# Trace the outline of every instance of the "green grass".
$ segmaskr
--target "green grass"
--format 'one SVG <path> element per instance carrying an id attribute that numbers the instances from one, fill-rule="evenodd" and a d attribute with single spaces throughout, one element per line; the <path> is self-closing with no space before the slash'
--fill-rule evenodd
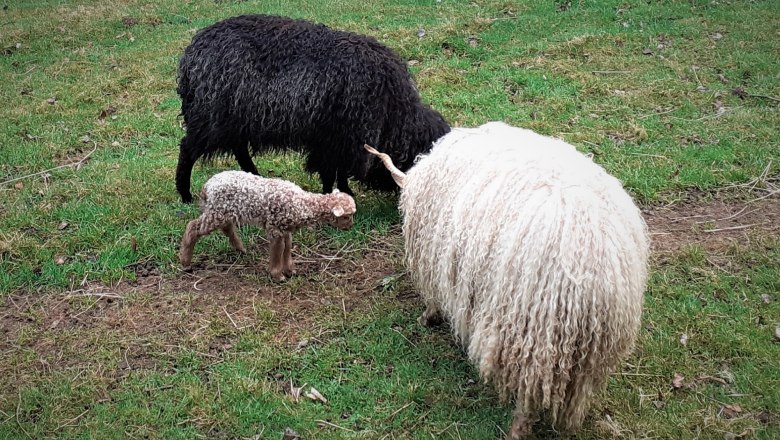
<path id="1" fill-rule="evenodd" d="M 139 262 L 158 268 L 169 279 L 177 277 L 175 254 L 186 221 L 196 215 L 196 207 L 179 204 L 173 183 L 180 130 L 175 80 L 177 60 L 195 30 L 232 15 L 262 12 L 311 19 L 339 28 L 372 35 L 410 60 L 422 96 L 457 126 L 501 120 L 567 139 L 620 179 L 641 204 L 664 204 L 693 193 L 748 182 L 769 166 L 768 175 L 776 177 L 780 163 L 780 116 L 775 98 L 779 96 L 778 67 L 780 12 L 775 1 L 631 1 L 400 1 L 363 3 L 340 1 L 98 1 L 17 0 L 0 13 L 0 183 L 79 160 L 96 148 L 79 169 L 70 167 L 0 185 L 0 307 L 11 310 L 18 299 L 61 294 L 85 281 L 109 285 L 136 277 L 132 265 Z M 499 405 L 488 387 L 470 382 L 477 376 L 444 331 L 421 330 L 413 321 L 420 309 L 394 297 L 408 288 L 404 277 L 392 278 L 362 309 L 343 316 L 339 310 L 323 313 L 317 326 L 331 332 L 322 342 L 295 352 L 272 338 L 282 325 L 270 309 L 258 309 L 266 330 L 235 331 L 221 314 L 223 328 L 209 328 L 212 336 L 229 338 L 233 344 L 214 359 L 181 335 L 174 351 L 149 355 L 156 363 L 115 378 L 123 347 L 122 338 L 79 327 L 64 332 L 36 327 L 45 311 L 36 311 L 25 331 L 1 344 L 10 348 L 0 363 L 22 381 L 0 393 L 0 438 L 126 438 L 253 437 L 275 438 L 288 425 L 310 438 L 429 438 L 496 438 L 508 421 L 510 409 Z M 759 237 L 748 245 L 724 250 L 734 265 L 728 273 L 711 266 L 708 251 L 688 248 L 655 267 L 646 301 L 645 328 L 630 367 L 612 379 L 608 392 L 596 401 L 580 437 L 718 438 L 750 428 L 755 439 L 778 437 L 778 346 L 771 337 L 778 320 L 778 241 Z M 395 198 L 359 190 L 359 211 L 353 231 L 301 231 L 294 240 L 304 248 L 356 249 L 347 260 L 362 264 L 377 240 L 398 241 L 392 226 L 399 222 Z M 63 343 L 106 336 L 105 348 L 95 353 L 68 351 L 74 359 L 47 368 L 36 360 L 36 339 L 43 337 Z M 310 190 L 318 189 L 318 178 L 305 174 L 298 155 L 282 154 L 255 158 L 260 172 L 290 179 Z M 260 254 L 236 256 L 223 238 L 215 235 L 199 243 L 196 259 L 254 265 Z M 295 404 L 280 388 L 276 376 L 316 386 L 331 402 Z M 232 159 L 195 167 L 193 189 L 219 170 L 237 167 Z M 319 283 L 328 289 L 327 273 L 291 281 L 289 291 Z M 240 233 L 251 249 L 264 248 L 258 229 L 246 228 Z M 740 404 L 742 412 L 730 419 L 718 413 L 723 404 Z M 683 389 L 670 387 L 675 372 L 686 377 Z M 317 427 L 323 419 L 355 432 Z M 129 309 L 149 299 L 137 298 L 124 304 Z M 258 275 L 249 281 L 265 286 L 269 280 Z M 347 283 L 338 294 L 350 295 L 355 287 Z M 96 306 L 94 302 L 73 302 L 73 308 Z M 138 23 L 128 28 L 122 17 L 133 17 Z M 678 343 L 682 332 L 688 335 L 687 346 Z M 397 250 L 392 266 L 401 273 Z"/>

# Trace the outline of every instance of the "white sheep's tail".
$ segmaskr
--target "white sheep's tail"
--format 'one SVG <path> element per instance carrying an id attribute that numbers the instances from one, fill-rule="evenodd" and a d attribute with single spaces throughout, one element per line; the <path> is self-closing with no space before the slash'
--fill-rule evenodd
<path id="1" fill-rule="evenodd" d="M 393 180 L 397 183 L 400 188 L 404 188 L 405 182 L 406 174 L 401 171 L 395 167 L 389 155 L 380 152 L 373 148 L 367 144 L 364 144 L 364 148 L 370 153 L 376 156 L 380 159 L 391 174 Z"/>

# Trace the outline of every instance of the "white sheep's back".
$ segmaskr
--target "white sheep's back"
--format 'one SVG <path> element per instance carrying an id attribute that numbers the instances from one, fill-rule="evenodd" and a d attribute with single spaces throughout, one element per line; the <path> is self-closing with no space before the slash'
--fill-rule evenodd
<path id="1" fill-rule="evenodd" d="M 589 395 L 603 384 L 608 372 L 629 353 L 638 332 L 647 273 L 649 242 L 643 216 L 617 180 L 566 142 L 494 121 L 474 129 L 456 129 L 439 140 L 428 155 L 422 156 L 408 174 L 400 203 L 403 214 L 407 264 L 423 298 L 440 306 L 482 376 L 495 384 L 502 398 L 520 398 L 528 410 L 550 408 L 555 421 L 560 408 L 570 417 L 581 420 L 582 405 L 566 406 L 581 397 L 573 394 Z"/>

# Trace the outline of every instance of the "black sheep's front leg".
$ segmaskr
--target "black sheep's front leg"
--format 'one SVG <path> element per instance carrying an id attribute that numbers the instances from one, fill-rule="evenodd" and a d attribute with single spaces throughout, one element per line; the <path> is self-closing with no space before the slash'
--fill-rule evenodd
<path id="1" fill-rule="evenodd" d="M 348 183 L 348 179 L 349 175 L 343 168 L 337 170 L 337 187 L 340 191 L 345 193 L 351 196 L 355 196 L 353 192 L 350 188 Z"/>
<path id="2" fill-rule="evenodd" d="M 327 167 L 319 172 L 323 187 L 323 194 L 327 194 L 333 191 L 334 184 L 336 180 L 336 170 Z"/>

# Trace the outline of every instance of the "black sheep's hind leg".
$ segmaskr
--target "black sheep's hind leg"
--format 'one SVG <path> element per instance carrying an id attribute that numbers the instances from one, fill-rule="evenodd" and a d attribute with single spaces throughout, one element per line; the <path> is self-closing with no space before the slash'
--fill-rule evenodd
<path id="1" fill-rule="evenodd" d="M 349 186 L 348 181 L 348 174 L 343 170 L 337 170 L 337 187 L 340 191 L 345 193 L 351 196 L 355 196 L 353 192 Z"/>
<path id="2" fill-rule="evenodd" d="M 233 151 L 239 165 L 243 171 L 258 175 L 259 173 L 249 153 L 249 148 L 248 143 L 244 142 L 240 144 L 242 145 L 237 144 Z"/>

